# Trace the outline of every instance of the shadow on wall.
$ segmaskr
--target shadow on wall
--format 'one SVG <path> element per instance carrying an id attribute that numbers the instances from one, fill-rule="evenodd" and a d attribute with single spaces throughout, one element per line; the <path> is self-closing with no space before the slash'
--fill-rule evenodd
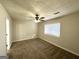
<path id="1" fill-rule="evenodd" d="M 15 40 L 13 41 L 18 41 L 30 39 L 35 38 L 37 35 L 36 36 L 37 32 L 37 24 L 33 21 L 29 20 L 31 21 L 14 21 L 14 38 Z"/>

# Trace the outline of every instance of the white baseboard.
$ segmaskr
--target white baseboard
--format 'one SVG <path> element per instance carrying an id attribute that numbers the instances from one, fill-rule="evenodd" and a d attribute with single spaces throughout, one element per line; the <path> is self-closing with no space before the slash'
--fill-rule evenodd
<path id="1" fill-rule="evenodd" d="M 60 48 L 69 52 L 78 56 L 79 56 L 79 54 L 68 49 L 58 45 L 47 40 L 43 39 L 44 40 L 50 43 L 51 44 L 52 44 Z M 41 39 L 42 39 L 42 38 L 41 37 Z"/>
<path id="2" fill-rule="evenodd" d="M 25 40 L 36 39 L 34 38 L 26 38 L 22 39 L 14 41 L 12 42 L 16 42 Z"/>

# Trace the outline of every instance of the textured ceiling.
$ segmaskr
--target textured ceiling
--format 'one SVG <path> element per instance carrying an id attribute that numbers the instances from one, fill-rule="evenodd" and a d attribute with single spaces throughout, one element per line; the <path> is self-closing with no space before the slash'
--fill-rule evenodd
<path id="1" fill-rule="evenodd" d="M 16 20 L 28 20 L 32 19 L 32 16 L 33 18 L 36 13 L 40 14 L 40 16 L 44 16 L 46 18 L 44 19 L 49 19 L 54 18 L 65 15 L 70 13 L 75 12 L 79 10 L 79 0 L 0 0 L 0 1 L 7 10 L 8 12 L 11 16 L 13 18 Z M 59 14 L 55 15 L 53 14 L 56 12 L 61 12 Z"/>

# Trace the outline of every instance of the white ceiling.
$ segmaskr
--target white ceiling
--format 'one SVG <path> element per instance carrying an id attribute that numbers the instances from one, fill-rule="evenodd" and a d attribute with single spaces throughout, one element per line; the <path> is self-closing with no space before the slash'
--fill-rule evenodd
<path id="1" fill-rule="evenodd" d="M 40 16 L 44 16 L 46 18 L 44 19 L 49 19 L 54 18 L 68 14 L 74 12 L 79 11 L 79 0 L 0 0 L 0 1 L 4 6 L 7 10 L 8 12 L 11 16 L 13 18 L 16 20 L 28 20 L 33 19 L 30 17 L 34 17 L 36 13 L 40 14 Z M 53 14 L 56 12 L 58 12 L 56 11 L 61 12 L 59 14 L 55 15 Z"/>

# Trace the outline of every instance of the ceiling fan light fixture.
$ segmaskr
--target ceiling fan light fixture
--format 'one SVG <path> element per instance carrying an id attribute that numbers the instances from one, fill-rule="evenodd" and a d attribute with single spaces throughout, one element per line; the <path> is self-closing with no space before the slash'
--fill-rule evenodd
<path id="1" fill-rule="evenodd" d="M 34 18 L 37 20 L 39 20 L 39 17 L 37 16 Z"/>
<path id="2" fill-rule="evenodd" d="M 36 16 L 34 21 L 36 22 L 34 23 L 38 23 L 44 20 L 41 20 L 45 18 L 46 17 L 39 17 L 39 14 L 34 15 Z"/>
<path id="3" fill-rule="evenodd" d="M 35 24 L 36 23 L 42 22 L 39 20 L 35 20 Z"/>
<path id="4" fill-rule="evenodd" d="M 39 15 L 37 13 L 35 19 L 38 20 L 39 20 Z"/>

